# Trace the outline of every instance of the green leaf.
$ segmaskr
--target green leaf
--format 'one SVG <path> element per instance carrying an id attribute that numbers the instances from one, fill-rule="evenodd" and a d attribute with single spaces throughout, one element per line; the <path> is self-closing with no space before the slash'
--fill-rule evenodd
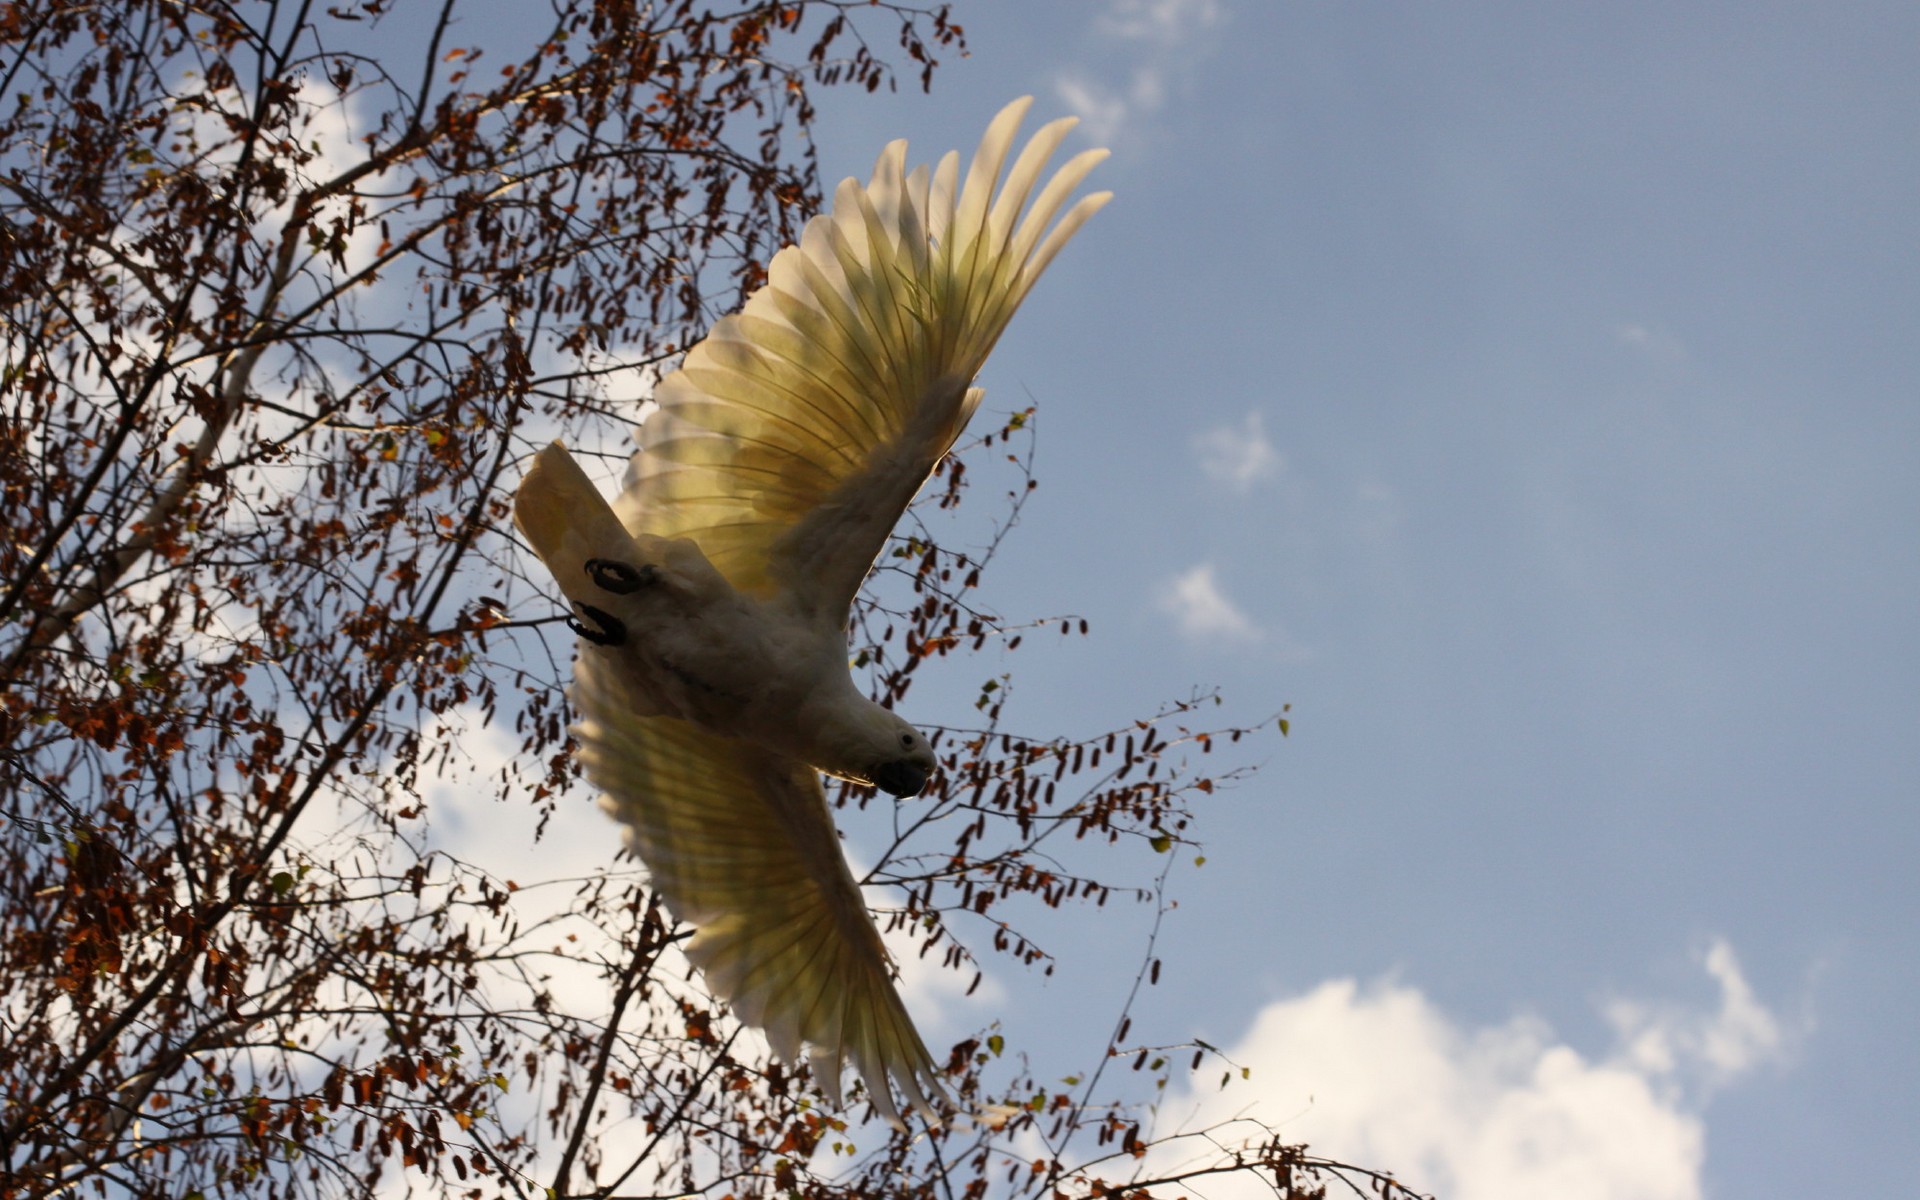
<path id="1" fill-rule="evenodd" d="M 287 894 L 294 888 L 296 881 L 294 875 L 286 871 L 281 871 L 274 874 L 271 878 L 270 883 L 275 894 L 283 896 Z"/>
<path id="2" fill-rule="evenodd" d="M 1162 834 L 1151 839 L 1151 846 L 1156 852 L 1164 853 L 1170 850 L 1173 843 L 1170 835 Z"/>
<path id="3" fill-rule="evenodd" d="M 1003 1053 L 1004 1047 L 1004 1039 L 1001 1035 L 995 1034 L 988 1037 L 987 1042 L 987 1046 L 994 1056 L 998 1057 Z"/>

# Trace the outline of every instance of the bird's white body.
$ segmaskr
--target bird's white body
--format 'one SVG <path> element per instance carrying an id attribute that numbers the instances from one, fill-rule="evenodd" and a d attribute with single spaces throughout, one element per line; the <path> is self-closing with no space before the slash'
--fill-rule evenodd
<path id="1" fill-rule="evenodd" d="M 809 221 L 800 245 L 782 250 L 741 313 L 722 319 L 658 388 L 622 493 L 611 506 L 558 442 L 538 453 L 515 498 L 515 520 L 575 608 L 582 644 L 572 692 L 583 761 L 674 914 L 696 928 L 685 950 L 742 1019 L 763 1028 L 783 1058 L 811 1045 L 816 1080 L 837 1103 L 841 1065 L 850 1058 L 864 1077 L 877 1111 L 898 1122 L 891 1085 L 930 1116 L 939 1076 L 894 987 L 890 963 L 839 846 L 818 773 L 872 783 L 900 797 L 918 792 L 938 764 L 926 741 L 907 722 L 865 696 L 850 678 L 845 631 L 849 605 L 895 522 L 980 403 L 972 379 L 1033 281 L 1106 194 L 1084 197 L 1061 215 L 1067 196 L 1105 152 L 1082 152 L 1035 192 L 1039 174 L 1073 122 L 1044 126 L 1000 178 L 1026 102 L 1018 101 L 992 122 L 961 188 L 956 155 L 907 175 L 902 142 L 886 148 L 867 187 L 845 180 L 830 215 Z"/>
<path id="2" fill-rule="evenodd" d="M 555 497 L 546 510 L 564 516 L 559 531 L 534 540 L 555 546 L 555 561 L 579 563 L 579 578 L 569 590 L 594 613 L 582 621 L 607 620 L 615 629 L 645 633 L 591 646 L 592 661 L 605 667 L 609 686 L 632 717 L 675 717 L 721 737 L 742 738 L 841 778 L 875 784 L 879 766 L 908 756 L 933 769 L 931 752 L 914 755 L 913 729 L 860 691 L 850 675 L 844 624 L 784 590 L 760 598 L 737 589 L 712 565 L 692 539 L 630 534 L 567 452 L 556 444 L 542 451 L 521 492 L 528 505 L 544 494 Z M 612 591 L 595 581 L 589 564 L 619 563 L 640 579 L 629 591 Z"/>

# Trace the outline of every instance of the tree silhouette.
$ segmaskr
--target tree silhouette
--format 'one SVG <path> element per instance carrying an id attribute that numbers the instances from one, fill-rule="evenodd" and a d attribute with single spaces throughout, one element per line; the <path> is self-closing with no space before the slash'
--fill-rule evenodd
<path id="1" fill-rule="evenodd" d="M 527 452 L 556 434 L 615 458 L 652 376 L 761 280 L 762 264 L 817 206 L 812 90 L 896 85 L 868 36 L 891 32 L 922 87 L 962 36 L 945 9 L 820 0 L 754 4 L 564 0 L 515 12 L 455 2 L 0 4 L 0 292 L 5 304 L 0 470 L 9 536 L 0 542 L 0 979 L 0 1195 L 360 1195 L 395 1187 L 469 1195 L 1173 1195 L 1202 1175 L 1249 1171 L 1285 1196 L 1317 1195 L 1326 1178 L 1389 1179 L 1313 1158 L 1264 1131 L 1156 1131 L 1120 1066 L 1166 1077 L 1174 1052 L 1134 1045 L 1124 997 L 1104 1059 L 1075 1087 L 1041 1085 L 994 1034 L 952 1048 L 952 1089 L 977 1111 L 946 1129 L 896 1135 L 820 1107 L 809 1080 L 732 1023 L 676 959 L 679 939 L 630 860 L 538 886 L 495 877 L 438 848 L 425 810 L 435 781 L 545 813 L 585 797 L 569 752 L 563 691 L 573 639 L 512 538 L 505 500 Z M 1025 737 L 1002 727 L 1003 676 L 981 683 L 972 727 L 939 730 L 943 772 L 929 795 L 901 804 L 871 880 L 895 885 L 897 934 L 953 967 L 989 952 L 1044 966 L 1048 953 L 1017 926 L 1018 901 L 1081 902 L 1090 921 L 1116 895 L 1164 906 L 1164 869 L 1123 885 L 1114 846 L 1144 845 L 1164 866 L 1189 839 L 1190 804 L 1236 773 L 1195 769 L 1211 746 L 1247 731 L 1200 726 L 1201 695 L 1091 738 Z M 923 522 L 896 540 L 857 610 L 852 645 L 878 696 L 899 699 L 930 662 L 1076 621 L 1007 624 L 984 609 L 977 584 L 1031 485 L 1027 413 L 946 461 L 916 511 L 923 519 L 961 503 L 971 463 L 1010 479 L 1010 505 L 981 549 L 942 550 Z M 512 752 L 495 762 L 474 750 L 479 729 L 511 730 Z M 1201 1160 L 1160 1155 L 1195 1137 L 1211 1150 Z M 839 789 L 842 807 L 869 807 L 871 791 Z M 1159 975 L 1148 945 L 1139 983 Z"/>

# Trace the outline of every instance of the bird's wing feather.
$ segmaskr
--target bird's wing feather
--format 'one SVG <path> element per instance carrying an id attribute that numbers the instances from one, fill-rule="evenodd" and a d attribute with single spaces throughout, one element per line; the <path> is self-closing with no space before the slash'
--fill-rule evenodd
<path id="1" fill-rule="evenodd" d="M 841 1067 L 848 1060 L 860 1071 L 875 1109 L 895 1125 L 901 1122 L 888 1081 L 898 1085 L 911 1106 L 938 1120 L 932 1101 L 945 1098 L 935 1066 L 895 988 L 887 954 L 838 843 L 819 776 L 810 766 L 741 741 L 713 735 L 677 718 L 635 716 L 629 709 L 611 660 L 591 651 L 582 654 L 571 695 L 580 719 L 574 728 L 587 774 L 605 793 L 601 804 L 628 827 L 630 843 L 651 870 L 652 883 L 676 917 L 696 927 L 685 953 L 743 1021 L 762 1028 L 782 1059 L 797 1062 L 803 1043 L 810 1044 L 815 1078 L 838 1108 Z"/>
<path id="2" fill-rule="evenodd" d="M 1069 195 L 1107 152 L 1090 150 L 1069 160 L 1035 193 L 1041 172 L 1075 121 L 1060 119 L 1040 129 L 1001 177 L 1028 99 L 1009 105 L 991 122 L 957 194 L 958 155 L 949 153 L 931 175 L 924 166 L 906 174 L 904 141 L 887 146 L 865 188 L 852 178 L 839 185 L 831 212 L 809 221 L 799 245 L 783 249 L 770 262 L 767 282 L 736 315 L 722 318 L 654 392 L 657 409 L 645 420 L 618 512 L 633 532 L 692 537 L 735 587 L 763 596 L 782 592 L 797 606 L 837 623 L 911 497 L 959 435 L 981 398 L 971 382 L 1019 304 L 1061 246 L 1109 196 L 1089 194 L 1062 213 Z"/>

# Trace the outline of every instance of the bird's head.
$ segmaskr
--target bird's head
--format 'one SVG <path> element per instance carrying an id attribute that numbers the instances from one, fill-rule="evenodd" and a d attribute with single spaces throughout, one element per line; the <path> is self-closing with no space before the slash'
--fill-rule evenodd
<path id="1" fill-rule="evenodd" d="M 879 710 L 885 721 L 875 721 L 872 744 L 875 754 L 867 779 L 885 792 L 897 797 L 913 796 L 921 791 L 936 768 L 936 760 L 925 738 L 910 725 L 890 712 Z"/>

